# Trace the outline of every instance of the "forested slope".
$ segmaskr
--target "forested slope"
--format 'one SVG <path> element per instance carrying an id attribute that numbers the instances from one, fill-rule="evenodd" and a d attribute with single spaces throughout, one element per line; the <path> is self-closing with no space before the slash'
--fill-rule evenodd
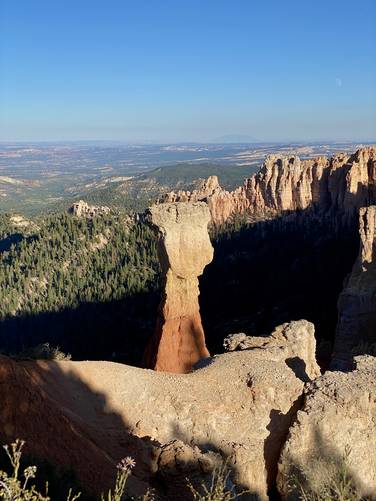
<path id="1" fill-rule="evenodd" d="M 146 292 L 150 294 L 158 288 L 158 269 L 155 238 L 147 225 L 139 221 L 133 221 L 125 214 L 120 212 L 88 218 L 78 218 L 65 213 L 60 213 L 40 218 L 33 223 L 16 227 L 8 215 L 0 216 L 0 333 L 2 345 L 14 350 L 40 342 L 55 340 L 74 353 L 77 345 L 90 341 L 93 347 L 101 337 L 126 337 L 127 305 Z M 115 315 L 114 309 L 123 311 L 123 321 L 114 326 L 114 332 L 108 332 L 103 326 L 111 324 L 111 317 Z M 87 346 L 86 354 L 77 349 L 77 356 L 90 356 L 91 347 Z M 89 312 L 99 315 L 94 323 Z M 75 344 L 68 340 L 76 338 Z"/>

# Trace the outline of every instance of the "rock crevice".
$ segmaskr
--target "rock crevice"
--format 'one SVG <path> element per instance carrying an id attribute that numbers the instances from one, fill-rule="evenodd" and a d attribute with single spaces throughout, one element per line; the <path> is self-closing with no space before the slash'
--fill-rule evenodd
<path id="1" fill-rule="evenodd" d="M 376 466 L 374 453 L 376 445 L 376 358 L 369 356 L 355 357 L 355 369 L 351 372 L 327 372 L 307 386 L 302 409 L 298 411 L 296 420 L 290 430 L 279 461 L 278 488 L 284 499 L 293 500 L 301 497 L 300 487 L 304 489 L 309 499 L 313 492 L 312 499 L 328 490 L 328 486 L 334 487 L 334 482 L 346 481 L 347 485 L 357 490 L 356 499 L 376 499 Z"/>

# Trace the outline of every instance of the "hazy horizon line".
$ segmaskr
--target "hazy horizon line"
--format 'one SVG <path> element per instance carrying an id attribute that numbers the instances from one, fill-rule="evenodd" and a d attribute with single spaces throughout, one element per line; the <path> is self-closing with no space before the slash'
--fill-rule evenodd
<path id="1" fill-rule="evenodd" d="M 240 141 L 200 140 L 202 141 L 189 139 L 176 141 L 176 140 L 167 141 L 169 140 L 162 141 L 142 139 L 138 140 L 114 139 L 84 139 L 0 139 L 0 144 L 24 144 L 28 143 L 39 144 L 57 144 L 86 143 L 106 143 L 147 146 L 148 145 L 182 145 L 235 144 L 252 144 L 256 145 L 265 144 L 305 144 L 342 143 L 363 143 L 367 144 L 376 143 L 376 138 L 367 138 L 361 139 L 357 138 L 351 139 L 330 139 L 326 138 L 305 140 L 301 139 L 292 139 L 258 140 Z"/>

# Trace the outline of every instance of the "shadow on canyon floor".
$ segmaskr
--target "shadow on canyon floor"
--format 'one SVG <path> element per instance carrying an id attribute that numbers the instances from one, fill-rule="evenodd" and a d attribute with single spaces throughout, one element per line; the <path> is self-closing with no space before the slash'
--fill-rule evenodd
<path id="1" fill-rule="evenodd" d="M 49 311 L 40 313 L 19 315 L 6 318 L 0 322 L 0 350 L 6 353 L 18 353 L 38 344 L 48 342 L 54 346 L 59 346 L 64 353 L 71 353 L 74 360 L 80 360 L 84 359 L 117 361 L 131 365 L 141 365 L 142 356 L 148 340 L 153 335 L 159 300 L 159 294 L 152 291 L 148 293 L 139 294 L 116 301 L 84 303 L 76 308 L 67 308 L 57 311 Z"/>
<path id="2" fill-rule="evenodd" d="M 213 352 L 222 351 L 222 339 L 230 333 L 243 332 L 249 335 L 268 335 L 278 324 L 303 318 L 315 323 L 319 362 L 325 369 L 328 365 L 337 321 L 337 300 L 358 253 L 359 240 L 357 227 L 349 226 L 338 229 L 332 219 L 319 217 L 308 210 L 293 213 L 270 221 L 255 223 L 231 235 L 222 234 L 215 243 L 215 258 L 205 271 L 200 281 L 200 299 L 203 321 L 210 348 Z"/>

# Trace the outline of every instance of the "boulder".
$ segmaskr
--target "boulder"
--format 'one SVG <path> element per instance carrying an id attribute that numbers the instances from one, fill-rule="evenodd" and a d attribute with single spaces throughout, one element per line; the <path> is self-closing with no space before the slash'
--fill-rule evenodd
<path id="1" fill-rule="evenodd" d="M 287 362 L 292 366 L 302 379 L 309 381 L 319 376 L 320 372 L 315 357 L 316 343 L 314 335 L 314 325 L 306 320 L 299 320 L 277 326 L 271 335 L 262 337 L 248 336 L 243 333 L 235 334 L 227 336 L 224 341 L 224 346 L 226 351 L 250 350 L 252 349 L 266 347 L 270 352 L 274 350 L 283 351 L 283 356 Z"/>
<path id="2" fill-rule="evenodd" d="M 346 480 L 347 489 L 354 489 L 358 493 L 350 497 L 342 496 L 343 499 L 360 499 L 362 495 L 376 500 L 376 463 L 375 459 L 376 441 L 376 358 L 369 356 L 355 357 L 355 369 L 351 372 L 328 372 L 308 385 L 302 410 L 298 411 L 296 420 L 291 428 L 279 462 L 278 485 L 279 491 L 284 499 L 302 499 L 302 488 L 306 494 L 305 499 L 320 499 L 314 494 L 329 492 L 336 482 L 337 488 L 344 489 Z M 337 499 L 342 499 L 338 494 Z"/>
<path id="3" fill-rule="evenodd" d="M 159 314 L 155 334 L 146 351 L 145 358 L 145 365 L 156 370 L 178 373 L 189 372 L 199 360 L 210 356 L 205 344 L 205 339 L 201 319 L 198 299 L 199 295 L 199 286 L 198 277 L 202 274 L 205 266 L 213 260 L 213 248 L 210 241 L 207 227 L 210 220 L 210 214 L 207 204 L 200 202 L 196 203 L 175 203 L 155 205 L 148 210 L 148 217 L 150 222 L 156 230 L 159 238 L 158 252 L 164 281 L 164 294 L 159 309 Z"/>

